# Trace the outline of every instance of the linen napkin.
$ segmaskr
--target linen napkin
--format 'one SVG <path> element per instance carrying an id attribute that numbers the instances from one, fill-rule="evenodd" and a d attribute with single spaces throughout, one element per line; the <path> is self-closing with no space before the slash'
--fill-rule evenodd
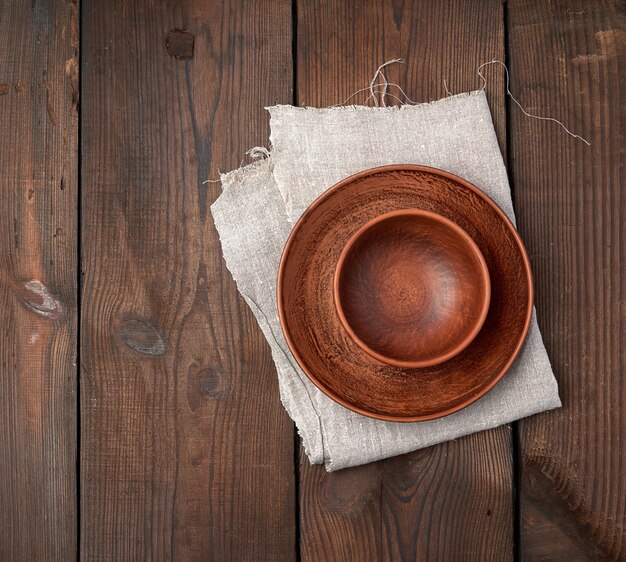
<path id="1" fill-rule="evenodd" d="M 357 106 L 318 109 L 287 106 L 270 106 L 271 154 L 268 158 L 221 176 L 223 192 L 210 208 L 220 236 L 224 258 L 241 294 L 251 308 L 270 347 L 277 370 L 282 403 L 296 424 L 310 463 L 324 463 L 329 471 L 362 464 L 404 453 L 510 422 L 561 405 L 557 386 L 534 314 L 527 339 L 518 359 L 499 383 L 477 402 L 450 416 L 426 422 L 398 423 L 375 420 L 350 411 L 327 397 L 311 383 L 292 357 L 281 330 L 276 303 L 276 277 L 282 249 L 295 221 L 315 198 L 342 178 L 367 168 L 396 163 L 428 165 L 446 170 L 465 178 L 481 189 L 502 208 L 511 220 L 515 220 L 505 166 L 498 145 L 485 93 L 477 90 L 426 104 L 376 108 Z"/>

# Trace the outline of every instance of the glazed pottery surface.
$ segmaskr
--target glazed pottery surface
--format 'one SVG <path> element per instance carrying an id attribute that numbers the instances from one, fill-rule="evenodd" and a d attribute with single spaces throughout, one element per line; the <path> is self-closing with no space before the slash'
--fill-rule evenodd
<path id="1" fill-rule="evenodd" d="M 517 355 L 527 334 L 532 312 L 533 293 L 530 266 L 522 243 L 514 227 L 499 207 L 478 189 L 466 181 L 446 172 L 419 166 L 397 165 L 368 170 L 341 181 L 318 198 L 297 222 L 285 246 L 279 267 L 277 287 L 279 316 L 286 340 L 296 360 L 311 381 L 330 397 L 346 407 L 365 415 L 391 421 L 415 421 L 437 418 L 459 410 L 480 398 L 500 380 Z M 337 264 L 346 245 L 359 229 L 382 214 L 407 209 L 424 210 L 447 218 L 466 232 L 479 248 L 488 269 L 491 288 L 490 304 L 482 328 L 465 349 L 445 362 L 422 368 L 401 367 L 379 361 L 357 344 L 342 324 L 336 309 L 333 289 Z"/>
<path id="2" fill-rule="evenodd" d="M 362 226 L 347 243 L 339 258 L 334 278 L 334 298 L 340 320 L 354 341 L 373 357 L 383 362 L 400 367 L 427 367 L 441 363 L 455 356 L 469 344 L 481 328 L 487 313 L 490 295 L 489 277 L 486 264 L 477 246 L 460 227 L 440 215 L 421 210 L 401 210 L 383 214 Z"/>

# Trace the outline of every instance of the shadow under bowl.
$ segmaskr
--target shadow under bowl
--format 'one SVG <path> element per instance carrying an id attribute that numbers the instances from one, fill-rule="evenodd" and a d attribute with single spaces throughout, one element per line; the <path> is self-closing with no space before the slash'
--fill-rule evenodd
<path id="1" fill-rule="evenodd" d="M 441 364 L 463 351 L 480 331 L 489 310 L 491 290 L 488 268 L 478 247 L 467 233 L 455 223 L 436 213 L 413 209 L 385 213 L 366 223 L 350 238 L 340 255 L 335 272 L 333 291 L 335 306 L 341 323 L 355 343 L 378 361 L 398 367 L 420 368 Z"/>

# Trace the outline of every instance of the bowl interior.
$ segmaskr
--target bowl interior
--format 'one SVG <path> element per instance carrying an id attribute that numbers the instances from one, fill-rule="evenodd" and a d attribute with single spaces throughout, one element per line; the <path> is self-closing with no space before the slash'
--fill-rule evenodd
<path id="1" fill-rule="evenodd" d="M 361 227 L 347 243 L 338 261 L 334 286 L 335 305 L 342 324 L 357 344 L 378 360 L 395 366 L 425 367 L 441 363 L 456 355 L 466 348 L 479 331 L 487 315 L 490 297 L 490 284 L 487 266 L 479 249 L 467 233 L 453 222 L 435 213 L 417 210 L 400 210 L 381 215 Z"/>

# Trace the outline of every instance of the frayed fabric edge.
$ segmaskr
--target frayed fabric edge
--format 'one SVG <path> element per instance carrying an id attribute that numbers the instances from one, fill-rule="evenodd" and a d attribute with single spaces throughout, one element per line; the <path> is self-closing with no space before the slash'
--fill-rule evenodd
<path id="1" fill-rule="evenodd" d="M 394 112 L 413 109 L 438 104 L 450 103 L 461 98 L 486 96 L 485 91 L 480 89 L 451 95 L 431 101 L 416 103 L 403 103 L 399 105 L 387 106 L 370 106 L 355 104 L 341 105 L 337 105 L 319 108 L 320 107 L 306 106 L 300 107 L 287 104 L 278 104 L 270 106 L 264 107 L 272 116 L 272 111 L 286 109 L 301 112 L 313 112 L 322 113 L 334 111 L 353 111 L 376 112 Z"/>
<path id="2" fill-rule="evenodd" d="M 268 156 L 230 172 L 220 174 L 222 192 L 209 208 L 219 237 L 225 264 L 235 283 L 238 291 L 242 296 L 250 308 L 259 310 L 252 299 L 246 295 L 237 276 L 230 268 L 228 256 L 228 244 L 222 234 L 227 228 L 219 215 L 219 211 L 224 202 L 223 196 L 229 191 L 238 188 L 243 181 L 248 181 L 258 175 L 270 171 L 272 165 L 269 153 Z M 314 398 L 310 397 L 309 411 L 317 419 L 318 425 L 317 435 L 305 429 L 307 424 L 302 422 L 302 417 L 289 406 L 285 393 L 289 391 L 284 387 L 285 383 L 278 376 L 280 401 L 295 425 L 302 442 L 307 457 L 312 464 L 322 464 L 330 461 L 325 445 L 323 422 L 313 402 Z M 255 318 L 261 329 L 263 323 L 267 324 L 267 332 L 272 335 L 272 330 L 266 320 L 262 320 L 255 313 Z M 297 371 L 293 380 L 302 387 L 305 393 L 309 394 Z M 275 339 L 273 335 L 274 343 L 286 353 Z M 218 209 L 218 216 L 214 213 Z M 264 331 L 264 337 L 267 337 Z"/>

